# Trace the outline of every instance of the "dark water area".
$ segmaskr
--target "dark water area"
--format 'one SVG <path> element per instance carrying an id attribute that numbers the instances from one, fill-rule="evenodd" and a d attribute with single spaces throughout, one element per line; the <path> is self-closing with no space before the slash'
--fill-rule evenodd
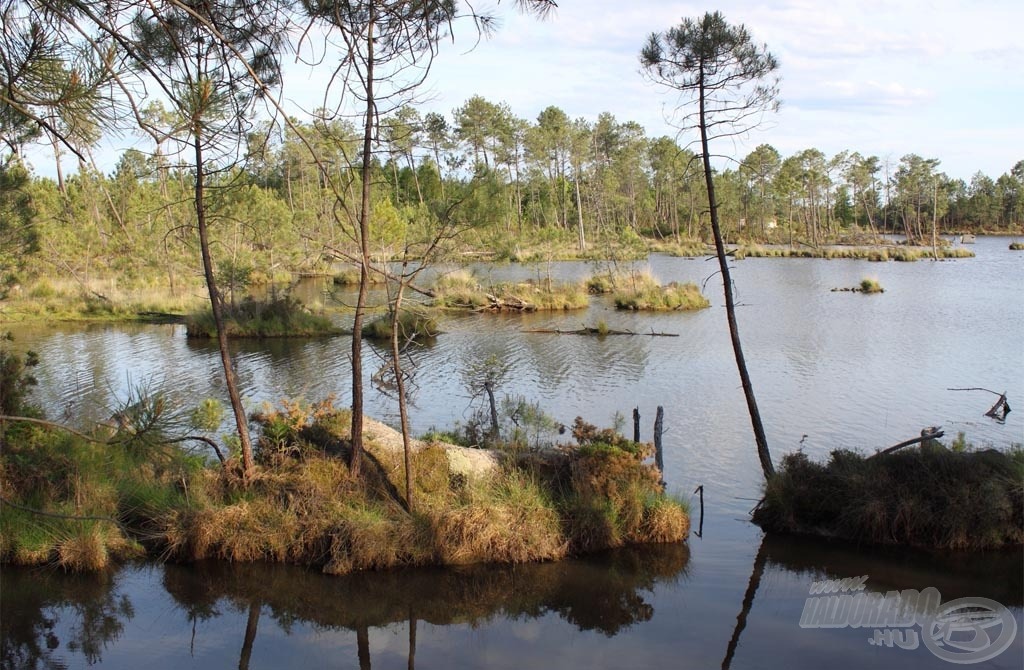
<path id="1" fill-rule="evenodd" d="M 938 668 L 951 666 L 922 641 L 946 616 L 941 606 L 920 612 L 917 649 L 872 643 L 874 628 L 805 628 L 799 624 L 814 581 L 866 576 L 866 593 L 937 588 L 944 604 L 959 598 L 987 598 L 1005 607 L 1019 631 L 1006 650 L 976 667 L 1019 668 L 1024 664 L 1024 552 L 940 556 L 764 535 L 748 521 L 760 492 L 760 472 L 729 343 L 718 277 L 710 277 L 705 291 L 713 307 L 695 313 L 623 314 L 598 297 L 586 311 L 554 314 L 449 316 L 442 321 L 443 336 L 414 354 L 416 370 L 411 418 L 416 432 L 466 421 L 473 409 L 461 370 L 494 353 L 511 367 L 503 392 L 540 401 L 546 411 L 567 425 L 577 415 L 602 425 L 638 406 L 646 440 L 658 405 L 666 407 L 665 476 L 671 492 L 690 501 L 697 528 L 696 486 L 704 485 L 706 513 L 702 533 L 681 546 L 641 547 L 552 564 L 406 571 L 330 577 L 286 566 L 206 564 L 128 566 L 103 577 L 71 577 L 50 571 L 3 569 L 0 587 L 1 667 L 219 668 L 394 667 L 446 668 L 823 667 Z M 979 238 L 973 260 L 905 263 L 801 259 L 748 259 L 734 263 L 741 333 L 774 459 L 799 448 L 819 459 L 838 446 L 872 451 L 917 435 L 923 426 L 942 425 L 950 438 L 962 431 L 975 446 L 1003 449 L 1024 439 L 1024 257 L 1001 238 Z M 186 403 L 223 395 L 216 350 L 210 343 L 189 341 L 180 326 L 15 327 L 16 345 L 41 353 L 38 398 L 53 417 L 107 416 L 134 383 L 162 387 Z M 235 342 L 239 375 L 249 407 L 286 397 L 320 398 L 330 393 L 348 402 L 348 339 Z M 604 268 L 586 262 L 476 267 L 483 280 L 578 279 Z M 711 261 L 653 256 L 644 264 L 662 281 L 704 281 L 715 272 Z M 525 333 L 538 328 L 574 329 L 604 320 L 610 328 L 678 333 L 680 337 L 580 337 Z M 1006 393 L 1014 410 L 1002 424 L 983 416 L 995 397 L 948 389 L 979 386 Z M 371 389 L 367 399 L 368 413 L 393 424 L 398 412 L 390 396 Z M 830 291 L 858 284 L 865 276 L 879 280 L 886 293 L 872 296 Z M 367 343 L 367 383 L 379 360 L 375 346 Z M 330 300 L 322 285 L 308 284 L 308 299 Z"/>

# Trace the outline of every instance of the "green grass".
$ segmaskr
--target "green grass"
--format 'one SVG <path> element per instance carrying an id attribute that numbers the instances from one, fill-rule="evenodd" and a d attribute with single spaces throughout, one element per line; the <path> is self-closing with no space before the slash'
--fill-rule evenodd
<path id="1" fill-rule="evenodd" d="M 884 289 L 877 280 L 870 278 L 864 278 L 859 285 L 859 292 L 867 294 L 883 293 Z"/>
<path id="2" fill-rule="evenodd" d="M 334 275 L 332 279 L 333 284 L 340 286 L 357 286 L 360 281 L 360 273 L 358 269 L 349 268 Z M 384 283 L 383 276 L 378 273 L 372 272 L 368 275 L 370 284 L 380 284 Z"/>
<path id="3" fill-rule="evenodd" d="M 485 311 L 555 311 L 583 309 L 589 305 L 588 294 L 580 284 L 531 280 L 517 283 L 501 283 L 484 286 L 466 272 L 459 272 L 439 277 L 433 287 L 436 306 L 451 309 Z"/>
<path id="4" fill-rule="evenodd" d="M 17 293 L 8 296 L 4 301 L 4 318 L 11 321 L 148 321 L 156 317 L 183 316 L 199 308 L 204 304 L 198 284 L 183 286 L 175 293 L 158 284 L 119 285 L 115 280 L 91 281 L 83 285 L 69 280 L 51 279 L 44 277 L 36 280 Z"/>
<path id="5" fill-rule="evenodd" d="M 224 311 L 225 328 L 229 338 L 264 338 L 330 336 L 341 332 L 329 318 L 311 313 L 297 300 L 286 297 L 266 302 L 246 299 L 233 308 L 227 306 Z M 208 310 L 189 316 L 186 324 L 188 337 L 199 338 L 215 338 L 217 334 L 212 312 Z"/>
<path id="6" fill-rule="evenodd" d="M 400 340 L 403 344 L 411 338 L 422 341 L 436 337 L 440 332 L 436 319 L 431 315 L 421 311 L 401 310 L 398 321 L 398 332 Z M 392 334 L 392 320 L 390 314 L 385 314 L 366 324 L 363 328 L 363 336 L 372 339 L 390 341 Z"/>
<path id="7" fill-rule="evenodd" d="M 672 283 L 662 286 L 649 274 L 638 274 L 616 283 L 617 288 L 613 293 L 614 303 L 617 309 L 644 311 L 663 311 L 694 310 L 708 307 L 710 303 L 700 292 L 699 288 L 693 283 Z"/>
<path id="8" fill-rule="evenodd" d="M 857 259 L 881 262 L 890 260 L 904 262 L 911 262 L 919 260 L 933 258 L 935 254 L 941 259 L 975 257 L 974 252 L 960 247 L 938 247 L 934 255 L 931 247 L 886 246 L 854 247 L 836 247 L 832 246 L 804 247 L 745 245 L 737 248 L 733 256 L 738 260 L 749 258 L 810 258 L 833 259 Z"/>

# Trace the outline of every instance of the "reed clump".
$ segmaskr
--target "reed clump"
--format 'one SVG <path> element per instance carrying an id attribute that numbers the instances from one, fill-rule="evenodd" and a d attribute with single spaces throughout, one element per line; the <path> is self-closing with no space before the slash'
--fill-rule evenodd
<path id="1" fill-rule="evenodd" d="M 786 455 L 777 474 L 767 482 L 764 498 L 755 510 L 752 519 L 766 531 L 840 538 L 857 542 L 906 546 L 934 550 L 987 550 L 1024 545 L 1024 449 L 1016 445 L 1007 451 L 951 449 L 933 440 L 915 448 L 870 457 L 847 450 L 834 450 L 826 463 L 813 462 L 803 453 Z"/>
<path id="2" fill-rule="evenodd" d="M 438 278 L 432 287 L 435 306 L 450 309 L 502 312 L 513 311 L 557 311 L 583 309 L 589 305 L 589 297 L 582 285 L 572 282 L 555 282 L 547 280 L 529 280 L 521 282 L 509 282 L 484 285 L 467 272 L 461 271 L 448 274 Z"/>
<path id="3" fill-rule="evenodd" d="M 864 278 L 859 285 L 859 292 L 867 294 L 883 293 L 884 289 L 876 279 L 870 278 Z"/>
<path id="4" fill-rule="evenodd" d="M 855 259 L 879 262 L 889 261 L 910 262 L 924 259 L 935 258 L 946 259 L 975 257 L 975 252 L 959 247 L 940 246 L 934 249 L 929 246 L 911 246 L 897 245 L 875 246 L 803 246 L 799 247 L 785 246 L 744 245 L 737 248 L 733 255 L 738 261 L 747 258 L 804 258 L 839 259 Z"/>
<path id="5" fill-rule="evenodd" d="M 617 282 L 617 287 L 613 294 L 613 299 L 617 309 L 641 311 L 675 311 L 703 309 L 711 305 L 701 293 L 696 284 L 672 282 L 662 287 L 652 275 L 645 273 L 639 273 L 629 277 L 625 282 Z"/>
<path id="6" fill-rule="evenodd" d="M 397 326 L 399 339 L 403 344 L 413 339 L 420 342 L 434 338 L 440 333 L 437 320 L 431 313 L 421 310 L 408 310 L 404 309 L 399 312 Z M 362 332 L 364 337 L 376 340 L 390 340 L 392 336 L 392 318 L 391 314 L 385 314 L 371 321 L 364 326 Z"/>
<path id="7" fill-rule="evenodd" d="M 223 315 L 227 336 L 231 338 L 265 338 L 331 336 L 341 332 L 328 317 L 310 312 L 299 300 L 287 296 L 265 302 L 247 298 L 236 305 L 225 307 Z M 215 338 L 217 334 L 212 311 L 207 311 L 192 314 L 186 321 L 187 336 L 193 338 Z"/>

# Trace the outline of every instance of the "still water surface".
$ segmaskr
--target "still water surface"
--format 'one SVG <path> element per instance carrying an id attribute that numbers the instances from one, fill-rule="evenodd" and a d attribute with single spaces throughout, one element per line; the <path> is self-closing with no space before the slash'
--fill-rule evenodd
<path id="1" fill-rule="evenodd" d="M 991 598 L 1009 607 L 1021 631 L 1008 650 L 978 667 L 1019 668 L 1024 661 L 1024 554 L 926 556 L 763 536 L 747 517 L 759 494 L 759 468 L 728 339 L 718 279 L 712 276 L 705 290 L 713 307 L 696 313 L 655 315 L 618 312 L 597 297 L 586 311 L 559 314 L 450 316 L 436 342 L 417 351 L 412 417 L 417 432 L 466 420 L 473 411 L 461 371 L 494 353 L 511 366 L 503 391 L 536 400 L 566 425 L 577 415 L 600 425 L 639 406 L 646 440 L 658 404 L 666 407 L 666 477 L 671 491 L 687 499 L 699 484 L 705 489 L 704 533 L 684 545 L 626 550 L 551 565 L 408 571 L 335 578 L 283 566 L 130 566 L 100 580 L 5 568 L 2 577 L 3 667 L 219 668 L 378 667 L 462 668 L 797 667 L 951 667 L 923 646 L 910 650 L 868 644 L 872 629 L 800 629 L 800 618 L 812 580 L 868 575 L 868 591 L 936 587 L 945 601 L 967 596 Z M 742 339 L 775 459 L 798 448 L 820 458 L 836 447 L 877 449 L 917 435 L 923 426 L 942 425 L 950 436 L 962 430 L 975 445 L 1001 448 L 1024 440 L 1024 411 L 1014 411 L 1003 425 L 982 416 L 995 397 L 946 389 L 978 386 L 1007 392 L 1012 407 L 1024 400 L 1024 257 L 1001 238 L 982 238 L 975 247 L 977 258 L 943 262 L 877 263 L 841 260 L 749 259 L 734 263 Z M 223 394 L 213 345 L 186 340 L 181 326 L 118 326 L 15 328 L 18 345 L 35 349 L 43 358 L 38 396 L 52 416 L 104 416 L 135 383 L 166 387 L 187 402 Z M 235 343 L 240 380 L 252 406 L 284 397 L 348 397 L 347 339 Z M 598 269 L 586 262 L 475 268 L 482 279 L 580 279 Z M 652 256 L 646 265 L 662 281 L 704 281 L 714 272 L 713 261 Z M 610 328 L 678 333 L 680 337 L 587 337 L 525 333 L 530 329 L 572 329 L 604 320 Z M 367 412 L 393 423 L 398 411 L 386 393 L 370 391 Z M 877 278 L 887 292 L 870 296 L 830 290 L 856 285 L 865 277 Z M 303 286 L 308 298 L 329 299 L 319 286 Z M 369 361 L 379 353 L 368 343 Z"/>

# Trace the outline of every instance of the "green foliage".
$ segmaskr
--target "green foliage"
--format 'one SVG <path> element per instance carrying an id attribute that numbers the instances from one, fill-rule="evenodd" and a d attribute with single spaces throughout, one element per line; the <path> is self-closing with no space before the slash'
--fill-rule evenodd
<path id="1" fill-rule="evenodd" d="M 206 398 L 199 403 L 191 412 L 189 422 L 192 427 L 198 430 L 209 432 L 216 430 L 222 423 L 225 413 L 225 409 L 222 402 L 215 398 Z"/>
<path id="2" fill-rule="evenodd" d="M 29 255 L 38 251 L 39 245 L 38 233 L 35 225 L 37 211 L 27 188 L 30 178 L 29 173 L 20 161 L 10 158 L 6 159 L 0 158 L 0 299 L 6 297 L 9 289 L 17 283 L 25 268 Z"/>
<path id="3" fill-rule="evenodd" d="M 30 371 L 39 364 L 38 355 L 31 351 L 27 352 L 23 357 L 8 350 L 7 343 L 12 339 L 10 334 L 2 334 L 0 338 L 0 414 L 19 416 L 35 416 L 39 415 L 39 410 L 28 403 L 28 397 L 32 389 L 37 383 L 36 379 Z"/>

